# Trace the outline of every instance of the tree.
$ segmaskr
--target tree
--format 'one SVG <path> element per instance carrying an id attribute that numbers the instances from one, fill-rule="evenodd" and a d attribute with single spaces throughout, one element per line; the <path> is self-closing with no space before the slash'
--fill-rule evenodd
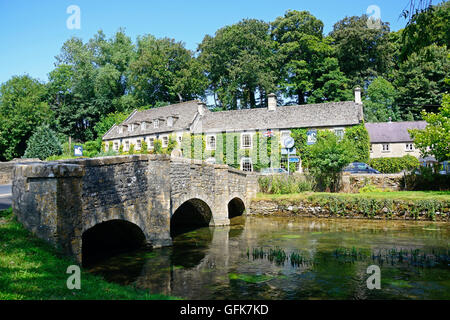
<path id="1" fill-rule="evenodd" d="M 279 64 L 280 76 L 280 84 L 284 92 L 289 96 L 296 95 L 298 104 L 303 104 L 307 102 L 317 102 L 345 100 L 351 96 L 351 91 L 348 85 L 348 80 L 340 70 L 337 59 L 333 57 L 334 53 L 331 43 L 331 38 L 323 38 L 323 22 L 306 11 L 288 10 L 283 17 L 278 17 L 272 24 L 271 29 Z"/>
<path id="2" fill-rule="evenodd" d="M 360 124 L 349 128 L 346 128 L 345 132 L 344 139 L 348 140 L 348 143 L 354 145 L 355 157 L 353 161 L 359 162 L 368 163 L 370 156 L 370 139 L 369 134 L 364 124 Z"/>
<path id="3" fill-rule="evenodd" d="M 342 169 L 355 159 L 355 150 L 352 142 L 348 139 L 340 140 L 333 132 L 327 131 L 320 131 L 316 143 L 310 147 L 308 157 L 309 157 L 308 161 L 309 171 L 315 179 L 318 187 L 324 190 L 329 189 L 332 191 L 338 191 Z"/>
<path id="4" fill-rule="evenodd" d="M 47 103 L 45 101 L 45 86 L 37 80 L 33 79 L 27 75 L 22 76 L 14 76 L 9 80 L 0 86 L 0 160 L 10 160 L 16 157 L 20 157 L 24 154 L 26 147 L 26 143 L 37 127 L 43 123 L 49 122 L 52 116 Z"/>
<path id="5" fill-rule="evenodd" d="M 336 55 L 339 61 L 340 68 L 351 81 L 352 87 L 356 85 L 361 86 L 375 77 L 385 75 L 389 70 L 392 63 L 391 57 L 394 49 L 392 45 L 389 41 L 390 24 L 380 21 L 380 28 L 368 28 L 368 15 L 347 17 L 339 21 L 334 25 L 333 30 L 330 35 L 336 48 Z"/>
<path id="6" fill-rule="evenodd" d="M 401 60 L 404 61 L 414 52 L 418 52 L 420 50 L 433 44 L 450 47 L 450 2 L 444 2 L 435 6 L 429 6 L 428 8 L 419 10 L 413 14 L 410 20 L 402 33 L 402 37 Z"/>
<path id="7" fill-rule="evenodd" d="M 37 128 L 36 130 L 27 142 L 27 147 L 23 157 L 28 158 L 38 158 L 44 160 L 51 156 L 58 155 L 62 155 L 62 147 L 56 133 L 51 129 L 45 125 Z"/>
<path id="8" fill-rule="evenodd" d="M 446 94 L 444 97 L 442 106 L 439 110 L 439 113 L 428 113 L 424 111 L 422 113 L 422 117 L 427 123 L 426 129 L 422 130 L 414 129 L 408 131 L 414 140 L 415 146 L 420 149 L 423 156 L 432 155 L 439 161 L 450 160 L 450 95 Z"/>
<path id="9" fill-rule="evenodd" d="M 130 64 L 130 78 L 133 88 L 133 95 L 141 105 L 153 105 L 159 101 L 165 101 L 173 103 L 189 100 L 203 96 L 206 85 L 206 79 L 200 64 L 196 60 L 192 52 L 186 49 L 183 43 L 168 38 L 158 39 L 150 35 L 139 37 L 137 43 L 137 54 L 136 59 Z"/>
<path id="10" fill-rule="evenodd" d="M 393 85 L 388 81 L 381 77 L 377 77 L 369 86 L 367 90 L 367 96 L 364 102 L 364 117 L 367 122 L 386 122 L 390 120 L 395 121 L 401 120 L 401 116 L 395 103 L 397 92 Z"/>
<path id="11" fill-rule="evenodd" d="M 399 107 L 402 114 L 412 113 L 416 119 L 420 119 L 420 114 L 423 109 L 429 112 L 436 112 L 442 102 L 442 97 L 445 92 L 449 90 L 450 85 L 444 81 L 450 75 L 450 61 L 449 56 L 450 52 L 446 46 L 441 47 L 434 44 L 430 46 L 422 49 L 416 53 L 412 53 L 406 61 L 401 64 L 399 70 L 395 72 L 395 78 L 394 85 L 398 91 L 397 101 L 396 102 Z"/>
<path id="12" fill-rule="evenodd" d="M 205 69 L 209 83 L 208 90 L 214 96 L 216 107 L 231 109 L 246 108 L 252 108 L 258 106 L 266 106 L 267 95 L 276 89 L 275 84 L 276 80 L 275 59 L 272 48 L 272 42 L 270 36 L 269 24 L 261 20 L 245 19 L 236 24 L 219 29 L 214 37 L 207 35 L 199 46 L 199 58 Z"/>

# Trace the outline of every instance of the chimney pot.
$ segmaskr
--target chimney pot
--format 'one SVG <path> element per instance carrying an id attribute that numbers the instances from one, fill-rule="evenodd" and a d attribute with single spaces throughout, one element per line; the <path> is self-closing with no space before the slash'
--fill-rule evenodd
<path id="1" fill-rule="evenodd" d="M 362 104 L 361 95 L 361 89 L 360 87 L 356 87 L 354 90 L 355 98 L 355 103 L 360 104 Z"/>
<path id="2" fill-rule="evenodd" d="M 273 93 L 272 93 L 268 95 L 268 110 L 271 111 L 275 111 L 277 106 L 277 98 L 275 94 Z"/>

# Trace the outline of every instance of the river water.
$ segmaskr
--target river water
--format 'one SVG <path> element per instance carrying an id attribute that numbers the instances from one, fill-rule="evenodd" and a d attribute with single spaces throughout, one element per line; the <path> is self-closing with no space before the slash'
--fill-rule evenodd
<path id="1" fill-rule="evenodd" d="M 199 229 L 176 237 L 172 247 L 145 251 L 141 250 L 116 256 L 90 267 L 88 271 L 102 276 L 109 281 L 137 287 L 151 292 L 170 295 L 188 299 L 385 299 L 450 299 L 450 225 L 446 223 L 419 222 L 263 217 L 237 217 L 232 220 L 232 225 L 227 227 Z M 368 267 L 373 265 L 380 267 L 381 289 L 368 289 L 367 280 L 373 273 L 367 274 Z"/>

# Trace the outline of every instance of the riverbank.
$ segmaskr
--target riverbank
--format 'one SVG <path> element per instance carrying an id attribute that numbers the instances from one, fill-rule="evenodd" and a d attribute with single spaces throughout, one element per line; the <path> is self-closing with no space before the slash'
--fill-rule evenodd
<path id="1" fill-rule="evenodd" d="M 139 290 L 130 286 L 124 286 L 107 282 L 101 277 L 90 274 L 81 270 L 81 290 L 69 290 L 66 285 L 67 280 L 70 274 L 65 273 L 69 265 L 76 265 L 75 261 L 66 257 L 42 240 L 38 239 L 25 229 L 14 217 L 11 209 L 0 211 L 0 271 L 0 300 L 85 300 L 89 299 L 102 300 L 158 300 L 175 299 L 174 297 L 162 295 L 153 295 L 143 290 Z"/>
<path id="2" fill-rule="evenodd" d="M 322 193 L 306 192 L 296 194 L 278 195 L 261 193 L 251 202 L 250 213 L 256 215 L 271 215 L 328 218 L 332 217 L 382 219 L 407 220 L 450 221 L 450 192 L 378 192 L 357 194 L 335 193 Z"/>

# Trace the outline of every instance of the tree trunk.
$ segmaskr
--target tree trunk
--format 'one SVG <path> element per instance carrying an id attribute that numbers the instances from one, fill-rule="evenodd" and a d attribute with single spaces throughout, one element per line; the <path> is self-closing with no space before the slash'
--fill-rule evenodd
<path id="1" fill-rule="evenodd" d="M 303 91 L 299 89 L 300 90 L 297 90 L 298 99 L 298 103 L 299 105 L 304 104 L 305 104 L 305 100 L 304 93 Z"/>

